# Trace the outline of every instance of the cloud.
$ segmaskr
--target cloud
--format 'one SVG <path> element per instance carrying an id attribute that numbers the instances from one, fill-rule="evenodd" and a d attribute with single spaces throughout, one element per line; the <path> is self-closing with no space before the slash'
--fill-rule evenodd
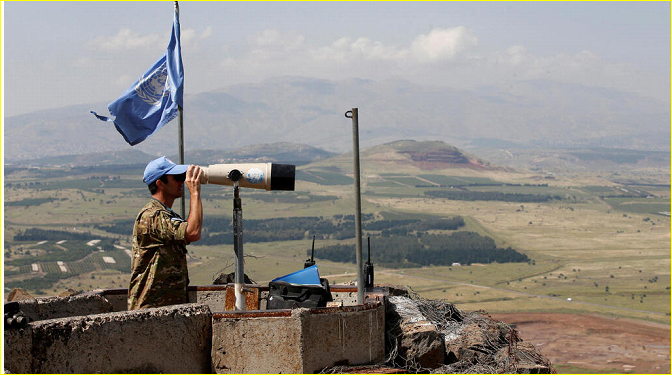
<path id="1" fill-rule="evenodd" d="M 266 29 L 250 38 L 253 45 L 258 49 L 266 49 L 288 51 L 294 51 L 300 49 L 304 43 L 306 37 L 296 32 L 290 32 L 282 33 L 274 29 Z"/>
<path id="2" fill-rule="evenodd" d="M 518 77 L 526 79 L 547 78 L 551 76 L 565 79 L 574 78 L 580 80 L 585 78 L 578 78 L 588 74 L 600 77 L 615 69 L 622 70 L 622 66 L 618 67 L 602 60 L 594 53 L 586 50 L 573 54 L 558 54 L 550 56 L 537 56 L 529 52 L 523 45 L 509 46 L 506 50 L 496 52 L 488 58 L 487 66 L 495 71 L 515 73 Z"/>
<path id="3" fill-rule="evenodd" d="M 181 35 L 180 40 L 182 48 L 192 49 L 196 49 L 200 48 L 200 42 L 204 40 L 209 39 L 212 35 L 212 26 L 207 26 L 203 31 L 199 32 L 191 28 L 181 29 Z M 170 35 L 166 34 L 166 43 L 167 45 Z"/>
<path id="4" fill-rule="evenodd" d="M 354 40 L 353 39 L 344 37 L 337 40 L 330 45 L 312 50 L 309 54 L 315 59 L 321 61 L 335 60 L 342 63 L 360 61 L 402 61 L 406 59 L 409 53 L 407 49 L 403 49 L 393 46 L 387 46 L 379 41 L 373 41 L 369 38 L 361 37 Z"/>
<path id="5" fill-rule="evenodd" d="M 421 62 L 435 62 L 453 60 L 472 47 L 477 45 L 479 39 L 463 26 L 457 27 L 444 29 L 438 28 L 433 29 L 429 34 L 419 36 L 411 43 L 410 50 L 414 58 Z"/>
<path id="6" fill-rule="evenodd" d="M 164 36 L 160 34 L 151 34 L 142 36 L 128 28 L 122 28 L 114 36 L 100 36 L 86 43 L 91 48 L 101 51 L 111 51 L 109 52 L 138 49 L 142 49 L 150 47 L 154 47 L 161 43 L 167 44 L 168 39 Z"/>
<path id="7" fill-rule="evenodd" d="M 258 59 L 281 59 L 290 60 L 300 56 L 304 64 L 308 58 L 312 62 L 346 64 L 383 62 L 405 66 L 409 64 L 422 64 L 451 61 L 463 57 L 467 57 L 466 53 L 477 44 L 477 38 L 463 26 L 443 29 L 439 28 L 433 29 L 429 34 L 417 36 L 411 44 L 403 46 L 391 45 L 365 37 L 352 38 L 342 37 L 337 39 L 329 45 L 315 47 L 306 45 L 304 36 L 294 32 L 282 33 L 273 29 L 267 29 L 248 38 L 250 46 L 249 56 Z M 292 56 L 281 52 L 292 52 Z"/>
<path id="8" fill-rule="evenodd" d="M 91 49 L 104 52 L 113 52 L 137 50 L 163 48 L 167 46 L 170 39 L 170 32 L 160 33 L 154 33 L 146 35 L 142 35 L 127 28 L 121 28 L 115 35 L 109 36 L 100 36 L 90 41 L 86 42 L 86 46 Z M 191 28 L 181 29 L 181 35 L 180 40 L 182 47 L 193 48 L 198 48 L 199 42 L 212 36 L 212 27 L 208 26 L 201 33 Z"/>
<path id="9" fill-rule="evenodd" d="M 468 89 L 484 86 L 493 85 L 505 88 L 516 82 L 533 79 L 545 79 L 562 82 L 614 88 L 632 92 L 639 88 L 642 93 L 653 88 L 659 91 L 660 83 L 640 73 L 629 65 L 607 61 L 591 51 L 583 50 L 572 53 L 562 53 L 538 55 L 523 45 L 513 45 L 489 52 L 479 46 L 479 40 L 475 33 L 463 26 L 435 28 L 428 32 L 411 37 L 409 43 L 397 44 L 373 39 L 367 36 L 349 37 L 344 36 L 322 44 L 316 44 L 308 37 L 296 32 L 284 32 L 274 29 L 268 29 L 249 35 L 246 44 L 226 46 L 218 54 L 220 61 L 217 65 L 220 82 L 214 82 L 212 75 L 203 79 L 204 85 L 214 88 L 232 84 L 260 80 L 281 75 L 297 75 L 336 80 L 354 78 L 384 79 L 399 78 L 417 83 Z"/>

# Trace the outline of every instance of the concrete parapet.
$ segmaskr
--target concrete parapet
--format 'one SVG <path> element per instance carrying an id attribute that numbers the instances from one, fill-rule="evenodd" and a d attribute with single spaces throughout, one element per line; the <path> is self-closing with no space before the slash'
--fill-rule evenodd
<path id="1" fill-rule="evenodd" d="M 217 313 L 213 314 L 213 323 L 212 370 L 216 373 L 312 373 L 329 366 L 347 364 L 354 365 L 380 362 L 384 359 L 385 351 L 384 338 L 385 308 L 382 302 L 372 302 L 365 305 L 324 308 L 284 310 Z M 263 361 L 251 361 L 250 358 L 264 358 Z"/>
<path id="2" fill-rule="evenodd" d="M 97 293 L 89 293 L 79 295 L 64 297 L 53 297 L 33 299 L 29 299 L 17 301 L 23 314 L 35 321 L 93 314 L 105 313 L 114 311 L 112 305 L 108 299 Z"/>
<path id="3" fill-rule="evenodd" d="M 296 315 L 301 316 L 303 343 L 302 359 L 303 363 L 303 373 L 311 373 L 333 365 L 354 365 L 378 363 L 384 361 L 385 351 L 385 305 L 379 302 L 355 306 L 338 307 L 322 309 L 300 309 Z"/>
<path id="4" fill-rule="evenodd" d="M 259 311 L 255 312 L 236 312 L 213 315 L 212 368 L 213 373 L 306 373 L 302 370 L 301 355 L 301 325 L 299 319 L 292 319 L 290 311 Z"/>
<path id="5" fill-rule="evenodd" d="M 264 310 L 269 287 L 247 284 L 245 293 L 251 295 L 247 304 L 263 310 L 245 311 L 226 311 L 233 308 L 227 299 L 227 285 L 189 286 L 189 300 L 195 303 L 131 311 L 126 310 L 127 289 L 98 290 L 75 296 L 29 299 L 17 301 L 22 314 L 34 320 L 20 328 L 4 326 L 4 370 L 13 373 L 248 373 L 311 373 L 333 365 L 356 365 L 381 362 L 385 357 L 384 332 L 385 321 L 384 290 L 372 290 L 367 293 L 368 304 L 356 305 L 356 286 L 336 286 L 332 288 L 335 299 L 333 307 L 308 309 Z"/>
<path id="6" fill-rule="evenodd" d="M 13 373 L 131 373 L 135 372 L 154 373 L 210 373 L 210 352 L 212 332 L 211 312 L 206 305 L 185 304 L 151 309 L 72 317 L 38 321 L 18 329 L 5 329 L 4 334 L 4 368 Z"/>

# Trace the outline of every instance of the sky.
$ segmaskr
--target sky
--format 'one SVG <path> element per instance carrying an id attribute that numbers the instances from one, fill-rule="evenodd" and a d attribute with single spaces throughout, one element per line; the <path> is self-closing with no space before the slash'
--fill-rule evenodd
<path id="1" fill-rule="evenodd" d="M 256 83 L 278 76 L 304 76 L 338 81 L 353 78 L 380 80 L 401 79 L 419 84 L 474 90 L 493 87 L 504 89 L 519 81 L 542 79 L 615 89 L 656 99 L 670 104 L 670 2 L 255 2 L 211 2 L 181 1 L 180 6 L 181 42 L 185 76 L 184 95 L 211 91 L 239 84 Z M 162 55 L 168 43 L 173 19 L 173 2 L 6 2 L 2 1 L 2 112 L 4 117 L 71 105 L 113 101 Z"/>

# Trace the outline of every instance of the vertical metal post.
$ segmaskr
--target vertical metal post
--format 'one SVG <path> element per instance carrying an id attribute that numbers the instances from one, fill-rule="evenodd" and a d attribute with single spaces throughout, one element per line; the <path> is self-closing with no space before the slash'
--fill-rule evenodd
<path id="1" fill-rule="evenodd" d="M 183 108 L 180 106 L 178 106 L 178 154 L 179 164 L 184 164 L 184 149 L 183 126 Z M 182 218 L 186 219 L 186 212 L 185 193 L 183 189 L 183 191 L 180 206 L 180 214 Z M 179 18 L 179 6 L 178 1 L 174 1 L 174 8 L 177 13 Z"/>
<path id="2" fill-rule="evenodd" d="M 353 148 L 354 170 L 355 208 L 356 250 L 357 272 L 357 304 L 364 304 L 364 281 L 363 270 L 362 247 L 361 207 L 360 176 L 359 140 L 358 127 L 358 108 L 353 108 L 345 113 L 345 118 L 352 118 L 353 132 Z"/>
<path id="3" fill-rule="evenodd" d="M 184 164 L 184 150 L 183 127 L 183 109 L 178 106 L 178 152 L 179 164 Z M 180 210 L 181 208 L 180 214 L 182 218 L 186 219 L 186 213 L 185 192 L 183 188 Z"/>
<path id="4" fill-rule="evenodd" d="M 242 205 L 239 193 L 239 184 L 237 180 L 234 183 L 233 223 L 234 246 L 235 260 L 235 278 L 234 282 L 235 302 L 235 310 L 243 311 L 246 310 L 246 305 L 245 296 L 243 292 L 244 280 L 244 265 L 243 242 L 243 228 Z"/>

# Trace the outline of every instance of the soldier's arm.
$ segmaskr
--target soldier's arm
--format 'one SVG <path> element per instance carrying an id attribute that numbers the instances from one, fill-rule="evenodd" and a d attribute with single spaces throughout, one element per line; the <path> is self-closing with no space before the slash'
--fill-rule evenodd
<path id="1" fill-rule="evenodd" d="M 200 194 L 201 188 L 200 180 L 203 172 L 201 168 L 194 165 L 190 165 L 187 171 L 186 176 L 185 183 L 189 190 L 190 194 L 190 208 L 189 215 L 187 219 L 186 239 L 189 243 L 197 241 L 201 238 L 201 233 L 203 221 L 203 215 L 201 198 Z"/>

